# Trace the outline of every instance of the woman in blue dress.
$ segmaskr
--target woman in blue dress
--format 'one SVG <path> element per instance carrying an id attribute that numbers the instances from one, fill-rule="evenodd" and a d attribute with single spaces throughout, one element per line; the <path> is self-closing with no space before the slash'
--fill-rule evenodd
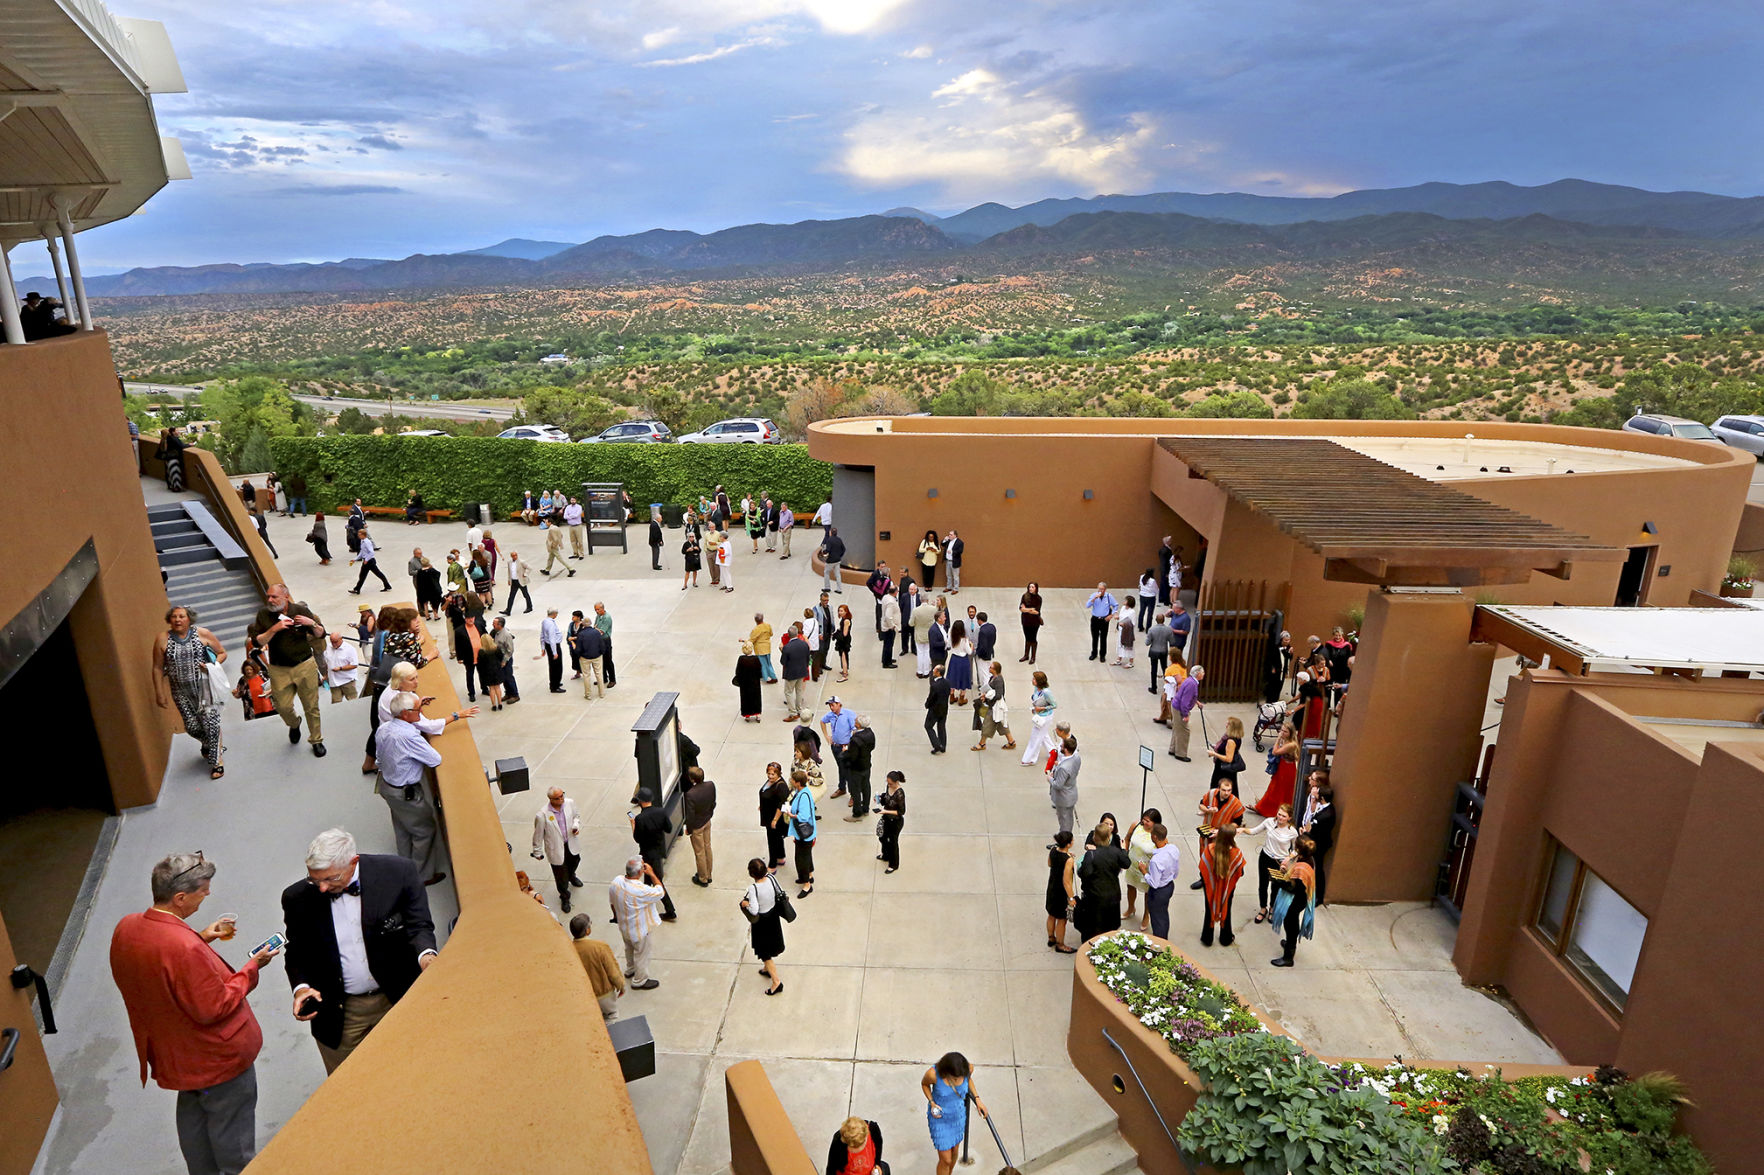
<path id="1" fill-rule="evenodd" d="M 946 675 L 952 691 L 956 696 L 952 701 L 957 705 L 966 705 L 967 695 L 974 687 L 971 656 L 973 651 L 964 621 L 956 620 L 950 626 Z"/>
<path id="2" fill-rule="evenodd" d="M 928 1103 L 928 1124 L 932 1143 L 938 1154 L 937 1175 L 953 1175 L 963 1137 L 966 1118 L 963 1103 L 972 1096 L 975 1107 L 983 1118 L 989 1117 L 986 1107 L 973 1088 L 970 1064 L 962 1053 L 950 1052 L 941 1057 L 922 1079 L 921 1086 Z"/>

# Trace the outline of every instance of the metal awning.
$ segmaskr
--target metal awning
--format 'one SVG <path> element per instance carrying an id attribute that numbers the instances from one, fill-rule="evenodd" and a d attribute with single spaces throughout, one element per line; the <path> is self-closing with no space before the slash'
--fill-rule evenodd
<path id="1" fill-rule="evenodd" d="M 1552 667 L 1578 676 L 1595 671 L 1644 670 L 1702 675 L 1733 673 L 1764 673 L 1764 610 L 1753 608 L 1641 608 L 1489 605 L 1476 608 L 1474 638 L 1503 645 L 1539 662 L 1547 656 Z"/>
<path id="2" fill-rule="evenodd" d="M 1575 562 L 1619 562 L 1626 552 L 1448 486 L 1420 477 L 1326 439 L 1253 436 L 1177 436 L 1159 439 L 1160 446 L 1188 466 L 1191 476 L 1210 481 L 1325 558 L 1325 579 L 1369 584 L 1466 587 L 1524 581 L 1535 570 L 1567 580 Z"/>

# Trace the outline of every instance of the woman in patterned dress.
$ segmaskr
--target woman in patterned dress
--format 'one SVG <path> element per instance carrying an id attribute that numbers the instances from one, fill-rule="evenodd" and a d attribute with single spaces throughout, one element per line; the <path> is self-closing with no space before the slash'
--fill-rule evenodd
<path id="1" fill-rule="evenodd" d="M 209 765 L 211 778 L 217 779 L 223 776 L 220 712 L 221 703 L 210 683 L 207 666 L 211 657 L 216 663 L 224 663 L 228 653 L 208 629 L 193 627 L 188 609 L 174 605 L 166 614 L 168 630 L 159 650 L 156 682 L 156 701 L 162 708 L 174 703 L 183 721 L 186 733 L 200 741 L 203 756 Z M 162 680 L 169 684 L 169 691 L 158 687 Z"/>

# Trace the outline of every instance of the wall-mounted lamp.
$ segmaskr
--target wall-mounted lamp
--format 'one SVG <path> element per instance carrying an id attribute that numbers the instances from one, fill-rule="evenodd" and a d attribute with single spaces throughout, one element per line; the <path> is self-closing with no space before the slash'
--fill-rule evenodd
<path id="1" fill-rule="evenodd" d="M 1014 499 L 1016 496 L 1016 490 L 1007 488 L 1004 492 L 1005 499 Z"/>
<path id="2" fill-rule="evenodd" d="M 929 488 L 927 491 L 927 499 L 936 499 L 939 495 L 939 490 L 936 488 Z"/>
<path id="3" fill-rule="evenodd" d="M 1642 528 L 1643 532 L 1649 535 L 1658 535 L 1658 530 L 1655 524 L 1651 521 L 1644 521 Z"/>
<path id="4" fill-rule="evenodd" d="M 1087 501 L 1094 499 L 1095 495 L 1093 489 L 1085 489 L 1083 492 L 1083 499 Z"/>

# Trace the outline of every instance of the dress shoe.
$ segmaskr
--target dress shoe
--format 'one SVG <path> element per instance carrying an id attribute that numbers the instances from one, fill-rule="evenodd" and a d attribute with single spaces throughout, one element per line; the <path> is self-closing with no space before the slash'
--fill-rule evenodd
<path id="1" fill-rule="evenodd" d="M 1191 884 L 1190 889 L 1193 890 L 1200 890 L 1204 888 L 1204 882 L 1197 880 Z"/>
<path id="2" fill-rule="evenodd" d="M 1270 960 L 1270 964 L 1275 967 L 1290 968 L 1294 966 L 1293 961 L 1283 957 L 1280 957 Z"/>
<path id="3" fill-rule="evenodd" d="M 669 922 L 677 921 L 678 917 L 677 913 L 665 913 L 660 916 L 662 921 Z"/>
<path id="4" fill-rule="evenodd" d="M 696 876 L 693 876 L 690 880 L 695 885 L 701 887 L 708 887 L 709 882 L 703 880 Z"/>
<path id="5" fill-rule="evenodd" d="M 585 884 L 579 878 L 572 876 L 569 880 L 570 886 L 574 888 L 583 888 Z"/>
<path id="6" fill-rule="evenodd" d="M 300 739 L 300 725 L 298 722 L 289 727 L 288 732 L 288 740 L 291 745 L 297 744 Z"/>
<path id="7" fill-rule="evenodd" d="M 323 757 L 327 754 L 327 750 L 322 741 L 312 744 L 312 752 L 315 757 Z"/>
<path id="8" fill-rule="evenodd" d="M 632 990 L 651 990 L 659 988 L 660 984 L 659 980 L 652 978 L 641 984 L 632 984 Z"/>
<path id="9" fill-rule="evenodd" d="M 424 886 L 432 886 L 438 884 L 446 879 L 447 875 L 445 872 L 438 872 L 423 881 Z"/>
<path id="10" fill-rule="evenodd" d="M 564 892 L 559 895 L 560 903 L 560 911 L 564 913 L 571 913 L 571 900 L 568 893 Z"/>

